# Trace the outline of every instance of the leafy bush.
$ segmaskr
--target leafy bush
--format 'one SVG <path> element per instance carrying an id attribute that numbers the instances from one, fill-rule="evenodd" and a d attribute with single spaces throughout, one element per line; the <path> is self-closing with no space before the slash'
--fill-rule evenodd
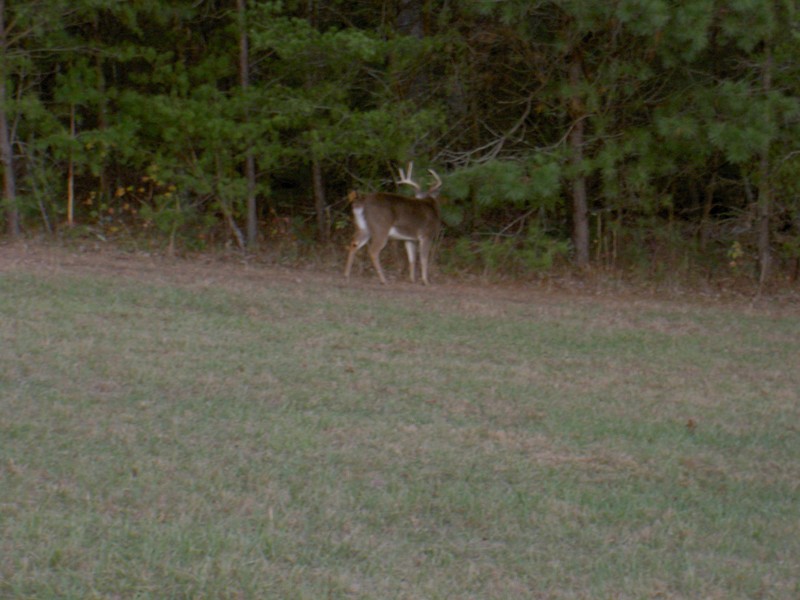
<path id="1" fill-rule="evenodd" d="M 446 270 L 456 271 L 465 270 L 475 271 L 479 270 L 486 275 L 509 274 L 518 275 L 526 275 L 549 269 L 562 259 L 566 259 L 570 250 L 570 242 L 556 238 L 546 233 L 536 224 L 531 224 L 523 236 L 494 236 L 477 241 L 473 238 L 465 237 L 458 238 L 451 247 L 442 252 L 441 263 Z"/>

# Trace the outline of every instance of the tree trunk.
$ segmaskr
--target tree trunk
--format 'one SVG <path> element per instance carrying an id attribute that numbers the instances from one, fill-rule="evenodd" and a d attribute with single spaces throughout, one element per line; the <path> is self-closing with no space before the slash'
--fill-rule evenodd
<path id="1" fill-rule="evenodd" d="M 772 193 L 769 180 L 769 160 L 765 152 L 759 162 L 758 214 L 757 228 L 759 269 L 759 294 L 770 274 L 772 258 L 771 251 L 770 227 L 772 200 Z"/>
<path id="2" fill-rule="evenodd" d="M 97 76 L 98 86 L 98 106 L 97 111 L 98 127 L 101 132 L 106 132 L 108 128 L 108 96 L 106 86 L 106 82 L 103 67 L 103 57 L 102 53 L 98 53 L 95 60 L 95 68 Z M 107 167 L 107 162 L 103 161 L 98 180 L 99 190 L 99 194 L 101 198 L 106 198 L 110 197 L 109 188 L 109 183 L 110 179 Z M 99 30 L 100 26 L 96 21 L 95 26 L 95 34 L 99 41 L 100 35 Z"/>
<path id="3" fill-rule="evenodd" d="M 72 148 L 70 148 L 68 162 L 67 185 L 67 223 L 70 227 L 74 225 L 74 160 Z M 75 103 L 70 103 L 70 142 L 74 142 L 76 135 L 76 126 Z"/>
<path id="4" fill-rule="evenodd" d="M 399 0 L 396 24 L 398 31 L 403 34 L 412 36 L 418 39 L 422 39 L 424 34 L 423 2 L 419 0 Z"/>
<path id="5" fill-rule="evenodd" d="M 330 236 L 330 232 L 328 216 L 328 210 L 325 193 L 323 173 L 319 159 L 312 159 L 312 175 L 314 195 L 314 200 L 318 231 L 320 239 L 324 242 L 329 241 Z"/>
<path id="6" fill-rule="evenodd" d="M 318 141 L 317 132 L 312 130 L 311 132 L 310 146 L 308 150 L 311 157 L 311 167 L 313 198 L 316 218 L 318 239 L 323 242 L 329 241 L 330 231 L 328 220 L 328 212 L 321 159 L 317 154 L 316 148 Z M 318 2 L 314 0 L 308 0 L 306 8 L 307 17 L 312 27 L 318 28 Z M 311 91 L 319 78 L 317 71 L 310 70 L 306 73 L 305 88 Z"/>
<path id="7" fill-rule="evenodd" d="M 760 294 L 764 285 L 770 276 L 772 257 L 771 253 L 770 226 L 771 214 L 773 201 L 770 177 L 769 150 L 770 150 L 768 142 L 760 155 L 759 164 L 758 202 L 757 207 L 758 212 L 757 227 L 759 272 L 759 282 L 758 293 Z M 772 55 L 768 49 L 762 71 L 762 91 L 766 96 L 771 91 L 772 83 Z"/>
<path id="8" fill-rule="evenodd" d="M 425 0 L 398 0 L 397 13 L 395 24 L 398 33 L 421 40 L 425 37 Z M 395 81 L 397 91 L 403 99 L 422 104 L 425 100 L 426 91 L 429 87 L 428 72 L 425 68 L 418 68 L 407 79 Z"/>
<path id="9" fill-rule="evenodd" d="M 5 208 L 8 235 L 13 238 L 19 236 L 21 232 L 17 205 L 13 150 L 6 106 L 6 79 L 7 75 L 6 66 L 7 42 L 5 24 L 5 0 L 0 0 L 0 53 L 3 53 L 0 57 L 0 162 L 3 168 L 3 197 Z"/>
<path id="10" fill-rule="evenodd" d="M 252 250 L 258 246 L 258 226 L 256 192 L 256 177 L 255 160 L 252 150 L 248 148 L 245 157 L 245 171 L 247 195 L 246 203 L 247 207 L 247 221 L 246 225 L 247 247 Z M 240 35 L 240 82 L 242 91 L 245 96 L 249 87 L 249 54 L 246 15 L 246 0 L 237 0 L 237 5 Z M 249 121 L 249 108 L 246 114 L 246 120 Z"/>
<path id="11" fill-rule="evenodd" d="M 256 189 L 256 177 L 255 160 L 251 150 L 248 150 L 245 159 L 245 174 L 247 185 L 247 222 L 246 226 L 247 242 L 248 248 L 252 250 L 258 247 L 258 223 Z"/>
<path id="12" fill-rule="evenodd" d="M 223 178 L 223 171 L 220 159 L 217 156 L 216 163 L 216 193 L 220 203 L 220 207 L 240 250 L 245 251 L 247 247 L 245 237 L 236 223 L 231 206 L 223 193 L 220 183 Z"/>
<path id="13" fill-rule="evenodd" d="M 577 89 L 582 77 L 582 70 L 580 59 L 576 58 L 571 63 L 569 69 L 569 78 L 573 93 L 571 110 L 573 122 L 568 138 L 570 150 L 570 162 L 573 169 L 572 194 L 573 204 L 573 242 L 575 249 L 575 263 L 581 270 L 589 266 L 589 235 L 588 206 L 586 186 L 586 176 L 582 173 L 584 138 L 585 134 L 584 117 L 582 105 Z"/>
<path id="14" fill-rule="evenodd" d="M 711 225 L 711 216 L 714 206 L 716 182 L 716 172 L 714 172 L 705 188 L 700 229 L 700 248 L 701 252 L 705 253 L 708 247 L 711 233 L 710 231 Z"/>

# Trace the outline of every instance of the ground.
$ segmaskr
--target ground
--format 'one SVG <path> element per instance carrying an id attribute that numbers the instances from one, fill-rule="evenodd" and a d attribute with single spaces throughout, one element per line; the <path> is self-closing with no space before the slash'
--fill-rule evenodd
<path id="1" fill-rule="evenodd" d="M 780 315 L 800 314 L 800 284 L 789 282 L 770 294 L 755 299 L 755 284 L 737 282 L 734 286 L 719 282 L 689 286 L 672 283 L 633 283 L 621 277 L 604 273 L 589 273 L 579 277 L 572 273 L 542 276 L 533 281 L 498 281 L 472 276 L 447 276 L 434 272 L 433 285 L 427 287 L 407 282 L 405 272 L 399 273 L 395 264 L 386 269 L 390 284 L 382 287 L 365 259 L 348 283 L 343 279 L 339 262 L 343 265 L 346 252 L 342 250 L 340 260 L 326 260 L 323 265 L 286 267 L 271 264 L 257 256 L 246 258 L 235 252 L 200 253 L 178 258 L 157 253 L 125 250 L 108 243 L 92 242 L 63 244 L 38 240 L 16 242 L 0 241 L 0 271 L 20 270 L 46 273 L 64 270 L 153 281 L 163 280 L 184 284 L 201 283 L 205 286 L 217 285 L 229 289 L 256 285 L 261 281 L 285 281 L 294 285 L 313 282 L 362 289 L 365 293 L 394 294 L 445 301 L 454 297 L 461 303 L 474 300 L 477 311 L 508 302 L 558 304 L 566 301 L 597 303 L 623 310 L 632 303 L 655 302 L 672 302 L 722 307 Z"/>
<path id="2" fill-rule="evenodd" d="M 800 303 L 791 287 L 753 301 L 752 290 L 629 283 L 608 274 L 550 274 L 528 282 L 495 281 L 434 271 L 433 286 L 410 285 L 395 264 L 387 286 L 380 285 L 366 260 L 349 283 L 341 275 L 344 251 L 306 266 L 280 267 L 261 254 L 246 259 L 235 253 L 207 253 L 177 258 L 84 240 L 67 243 L 25 240 L 0 247 L 0 598 L 91 597 L 149 597 L 157 590 L 181 597 L 428 598 L 799 598 L 798 468 Z"/>

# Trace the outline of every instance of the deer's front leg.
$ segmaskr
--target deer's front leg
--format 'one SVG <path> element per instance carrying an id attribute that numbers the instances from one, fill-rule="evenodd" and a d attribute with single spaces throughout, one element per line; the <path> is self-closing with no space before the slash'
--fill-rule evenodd
<path id="1" fill-rule="evenodd" d="M 351 243 L 347 258 L 344 276 L 349 279 L 354 258 L 359 249 L 363 247 L 370 239 L 368 232 L 358 229 Z"/>
<path id="2" fill-rule="evenodd" d="M 374 267 L 382 284 L 387 284 L 387 282 L 379 258 L 380 253 L 387 243 L 387 237 L 372 237 L 369 244 L 368 250 Z"/>

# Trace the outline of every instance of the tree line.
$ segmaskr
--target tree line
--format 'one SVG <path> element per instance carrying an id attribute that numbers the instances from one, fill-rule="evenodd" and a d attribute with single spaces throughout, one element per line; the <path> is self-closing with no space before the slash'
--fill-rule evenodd
<path id="1" fill-rule="evenodd" d="M 504 269 L 519 273 L 545 269 L 559 261 L 598 266 L 746 273 L 763 283 L 776 274 L 797 277 L 800 259 L 800 11 L 797 0 L 617 0 L 608 3 L 585 0 L 377 0 L 369 3 L 344 0 L 0 0 L 0 160 L 3 172 L 2 219 L 8 236 L 87 225 L 113 232 L 155 233 L 170 244 L 199 245 L 223 238 L 245 249 L 289 234 L 313 244 L 338 238 L 347 224 L 347 190 L 393 189 L 393 169 L 414 159 L 420 173 L 433 166 L 444 178 L 442 214 L 448 233 L 441 260 L 455 268 Z"/>

